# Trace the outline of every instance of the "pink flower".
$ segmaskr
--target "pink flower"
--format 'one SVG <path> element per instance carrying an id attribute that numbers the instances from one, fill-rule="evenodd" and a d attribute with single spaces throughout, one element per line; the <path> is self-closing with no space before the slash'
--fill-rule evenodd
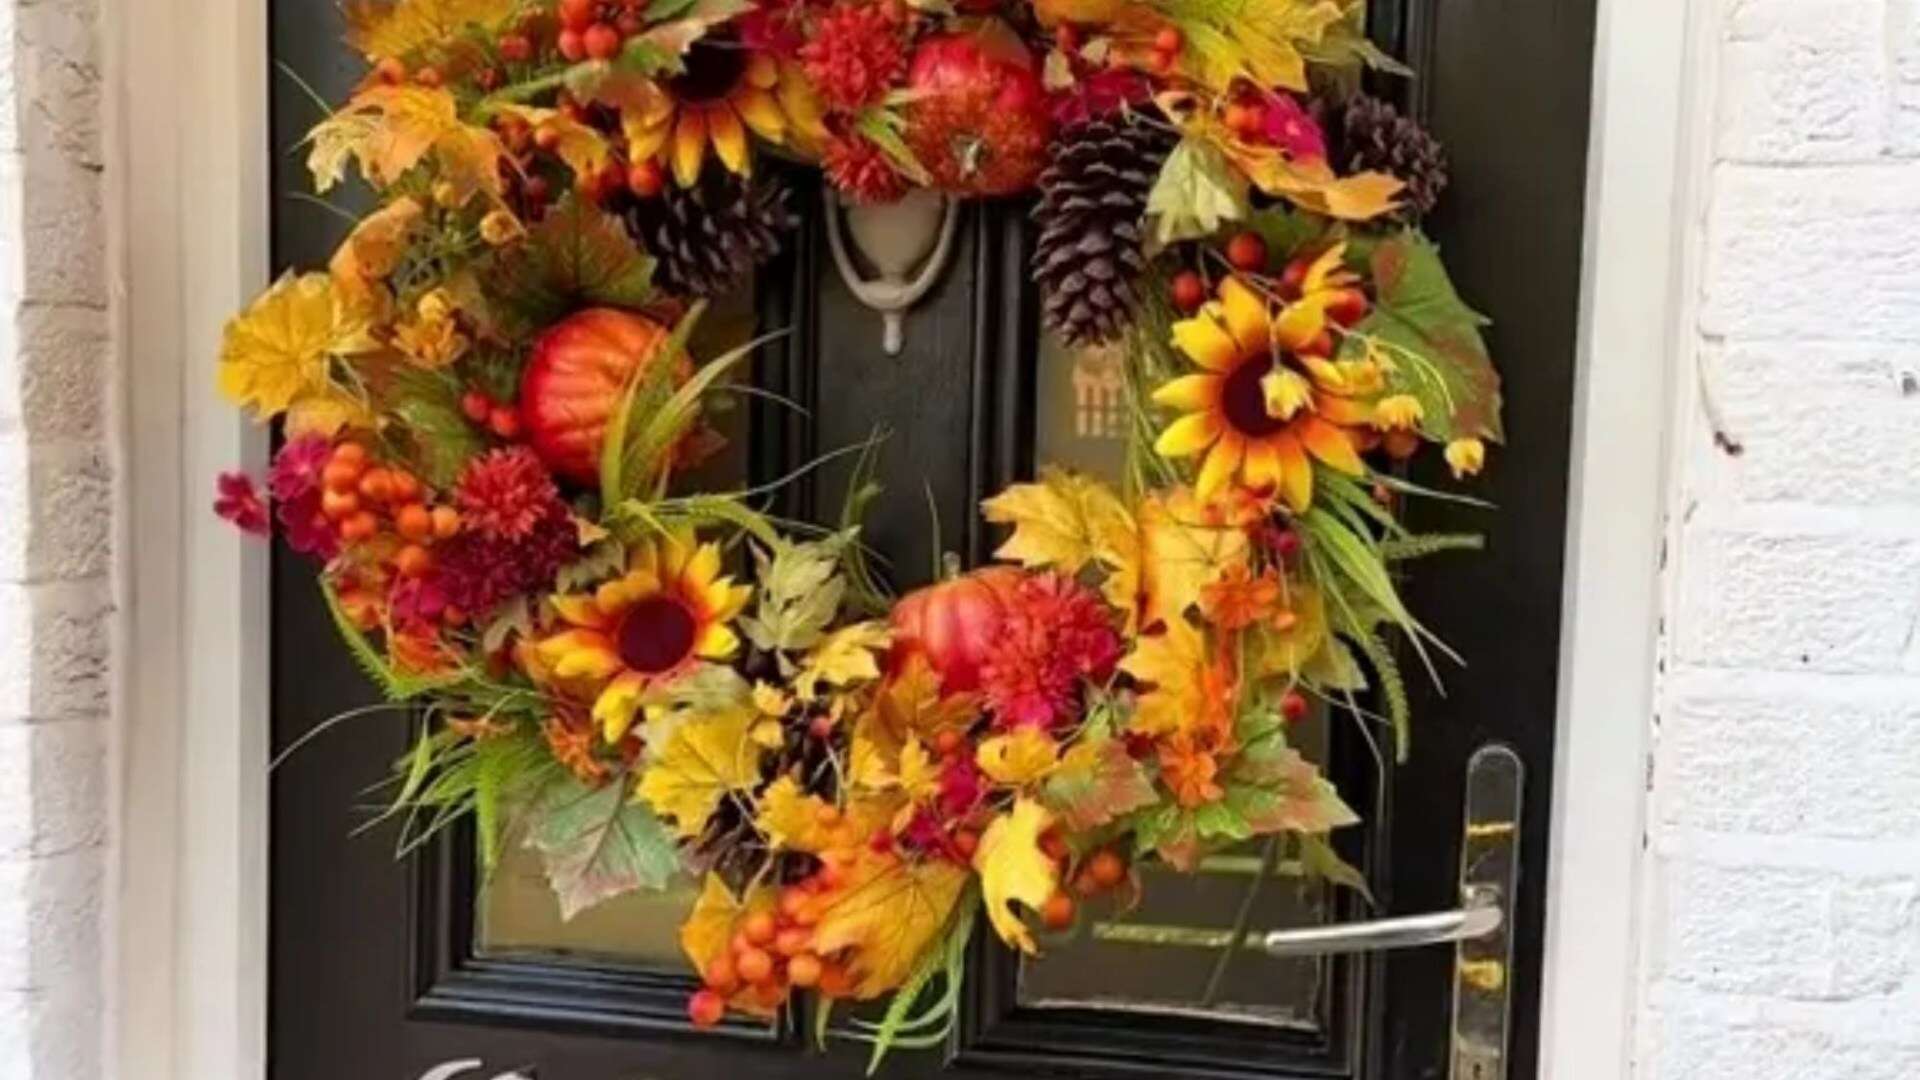
<path id="1" fill-rule="evenodd" d="M 279 503 L 278 517 L 282 527 L 282 535 L 292 551 L 326 560 L 332 559 L 339 549 L 338 537 L 332 525 L 321 510 L 321 491 L 317 488 L 294 500 Z"/>
<path id="2" fill-rule="evenodd" d="M 332 454 L 332 447 L 329 439 L 316 435 L 306 435 L 287 442 L 276 455 L 269 474 L 269 487 L 275 499 L 284 502 L 296 500 L 320 488 L 324 471 Z"/>
<path id="3" fill-rule="evenodd" d="M 265 536 L 271 533 L 271 522 L 266 504 L 257 491 L 252 477 L 240 472 L 221 473 L 217 480 L 217 495 L 213 505 L 216 514 L 250 535 Z"/>
<path id="4" fill-rule="evenodd" d="M 1264 141 L 1281 149 L 1292 159 L 1298 161 L 1324 160 L 1327 152 L 1324 134 L 1312 116 L 1290 95 L 1274 92 L 1264 101 L 1262 136 Z"/>

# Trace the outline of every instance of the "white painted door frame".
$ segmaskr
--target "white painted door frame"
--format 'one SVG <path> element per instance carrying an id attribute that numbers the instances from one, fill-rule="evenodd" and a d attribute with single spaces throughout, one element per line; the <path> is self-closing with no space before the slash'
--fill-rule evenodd
<path id="1" fill-rule="evenodd" d="M 254 1080 L 266 1068 L 268 629 L 266 554 L 208 513 L 212 479 L 219 470 L 264 463 L 264 437 L 215 396 L 211 375 L 223 321 L 267 281 L 270 220 L 266 0 L 104 0 L 109 108 L 108 162 L 121 438 L 116 865 L 110 907 L 110 1062 L 120 1080 Z M 1586 255 L 1549 905 L 1543 1074 L 1556 1080 L 1616 1080 L 1628 1076 L 1637 968 L 1637 891 L 1654 658 L 1672 379 L 1696 247 L 1694 163 L 1705 161 L 1691 74 L 1697 2 L 1600 0 Z"/>

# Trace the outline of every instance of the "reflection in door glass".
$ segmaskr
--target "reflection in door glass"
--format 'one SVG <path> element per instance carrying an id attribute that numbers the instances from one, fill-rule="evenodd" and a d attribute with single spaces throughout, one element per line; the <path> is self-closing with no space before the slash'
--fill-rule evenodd
<path id="1" fill-rule="evenodd" d="M 482 955 L 542 955 L 666 967 L 678 973 L 685 969 L 676 935 L 698 896 L 697 882 L 681 882 L 663 892 L 628 894 L 563 920 L 537 854 L 512 841 L 477 898 L 475 951 Z M 678 481 L 690 490 L 733 491 L 748 486 L 747 410 L 744 396 L 716 393 L 702 420 L 713 436 L 704 440 L 707 457 Z M 707 363 L 752 340 L 757 334 L 754 289 L 747 288 L 713 301 L 688 344 L 696 363 Z M 730 380 L 743 381 L 751 361 L 735 366 Z"/>
<path id="2" fill-rule="evenodd" d="M 1328 886 L 1303 874 L 1285 844 L 1258 841 L 1205 861 L 1198 875 L 1146 868 L 1139 905 L 1130 908 L 1091 902 L 1069 938 L 1047 943 L 1045 963 L 1022 964 L 1019 993 L 1022 1006 L 1096 1008 L 1203 1016 L 1226 1021 L 1319 1027 L 1325 963 L 1317 958 L 1270 959 L 1256 949 L 1265 932 L 1324 923 L 1329 915 Z M 1120 347 L 1069 349 L 1044 333 L 1039 353 L 1036 454 L 1038 463 L 1076 469 L 1120 487 L 1125 466 L 1128 423 Z M 1296 749 L 1318 764 L 1327 760 L 1328 727 L 1322 710 L 1291 728 Z"/>
<path id="3" fill-rule="evenodd" d="M 476 923 L 476 954 L 493 957 L 536 955 L 665 967 L 677 971 L 683 967 L 677 933 L 699 895 L 693 882 L 678 883 L 664 892 L 640 892 L 621 896 L 563 921 L 554 893 L 546 881 L 538 854 L 517 844 L 505 852 L 480 897 Z"/>

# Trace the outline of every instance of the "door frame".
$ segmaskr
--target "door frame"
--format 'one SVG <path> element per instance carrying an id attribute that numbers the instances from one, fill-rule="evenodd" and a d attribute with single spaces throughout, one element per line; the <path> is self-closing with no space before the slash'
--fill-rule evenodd
<path id="1" fill-rule="evenodd" d="M 224 321 L 265 283 L 269 265 L 268 0 L 102 0 L 117 453 L 114 855 L 103 931 L 108 951 L 108 1060 L 114 1076 L 147 1080 L 263 1077 L 267 1059 L 267 562 L 265 545 L 249 543 L 206 511 L 215 473 L 265 465 L 266 436 L 216 397 L 209 371 Z M 1618 1080 L 1630 1074 L 1640 967 L 1639 882 L 1672 434 L 1688 396 L 1677 391 L 1698 280 L 1699 210 L 1711 134 L 1713 5 L 1692 0 L 1603 0 L 1599 3 L 1556 750 L 1541 1062 L 1553 1080 Z"/>

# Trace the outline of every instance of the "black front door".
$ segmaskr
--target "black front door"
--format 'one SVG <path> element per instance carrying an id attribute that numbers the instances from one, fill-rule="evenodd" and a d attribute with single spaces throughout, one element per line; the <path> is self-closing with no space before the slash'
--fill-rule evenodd
<path id="1" fill-rule="evenodd" d="M 943 1046 L 893 1055 L 887 1074 L 1402 1078 L 1501 1075 L 1459 1065 L 1451 1042 L 1460 963 L 1452 947 L 1273 958 L 1230 947 L 1242 929 L 1300 928 L 1455 908 L 1460 902 L 1461 824 L 1469 758 L 1490 744 L 1511 746 L 1529 774 L 1517 839 L 1520 887 L 1507 913 L 1515 947 L 1510 967 L 1475 976 L 1505 989 L 1514 1015 L 1504 1076 L 1535 1075 L 1547 836 L 1593 25 L 1593 0 L 1502 4 L 1375 0 L 1375 38 L 1423 72 L 1404 94 L 1451 148 L 1453 191 L 1431 226 L 1462 290 L 1493 317 L 1492 344 L 1504 361 L 1510 444 L 1478 492 L 1501 507 L 1491 515 L 1422 506 L 1420 525 L 1486 531 L 1489 550 L 1406 583 L 1411 604 L 1472 665 L 1414 703 L 1421 723 L 1411 763 L 1379 777 L 1365 744 L 1338 723 L 1321 740 L 1327 766 L 1370 822 L 1342 851 L 1369 875 L 1375 904 L 1316 885 L 1255 852 L 1213 860 L 1208 873 L 1153 889 L 1154 906 L 1090 931 L 1030 970 L 980 935 L 959 1028 Z M 689 979 L 672 950 L 675 895 L 621 904 L 566 925 L 510 863 L 482 884 L 460 835 L 398 860 L 391 828 L 357 836 L 375 785 L 410 744 L 407 720 L 385 715 L 344 723 L 294 754 L 273 776 L 271 1074 L 277 1080 L 539 1077 L 543 1080 L 621 1080 L 742 1074 L 788 1079 L 859 1075 L 865 1048 L 833 1037 L 827 1055 L 812 1050 L 811 1016 L 695 1034 L 684 1018 Z M 909 319 L 903 356 L 882 353 L 879 319 L 852 298 L 827 253 L 817 186 L 796 173 L 792 201 L 807 221 L 737 307 L 741 319 L 794 331 L 756 359 L 755 382 L 807 411 L 752 397 L 739 417 L 737 470 L 761 480 L 887 431 L 868 534 L 904 587 L 931 575 L 936 543 L 979 560 L 992 545 L 974 511 L 980 497 L 1051 459 L 1097 469 L 1118 430 L 1111 385 L 1097 355 L 1064 355 L 1043 344 L 1028 278 L 1025 206 L 997 201 L 964 208 L 951 268 Z M 281 553 L 275 563 L 273 732 L 281 748 L 373 696 L 341 648 L 305 561 Z M 295 148 L 318 112 L 291 76 L 275 83 L 276 265 L 320 265 L 346 228 L 338 216 L 294 194 L 306 187 Z M 277 63 L 337 101 L 360 76 L 331 2 L 275 0 L 271 47 Z M 836 513 L 845 466 L 794 487 L 786 512 L 819 517 Z"/>

